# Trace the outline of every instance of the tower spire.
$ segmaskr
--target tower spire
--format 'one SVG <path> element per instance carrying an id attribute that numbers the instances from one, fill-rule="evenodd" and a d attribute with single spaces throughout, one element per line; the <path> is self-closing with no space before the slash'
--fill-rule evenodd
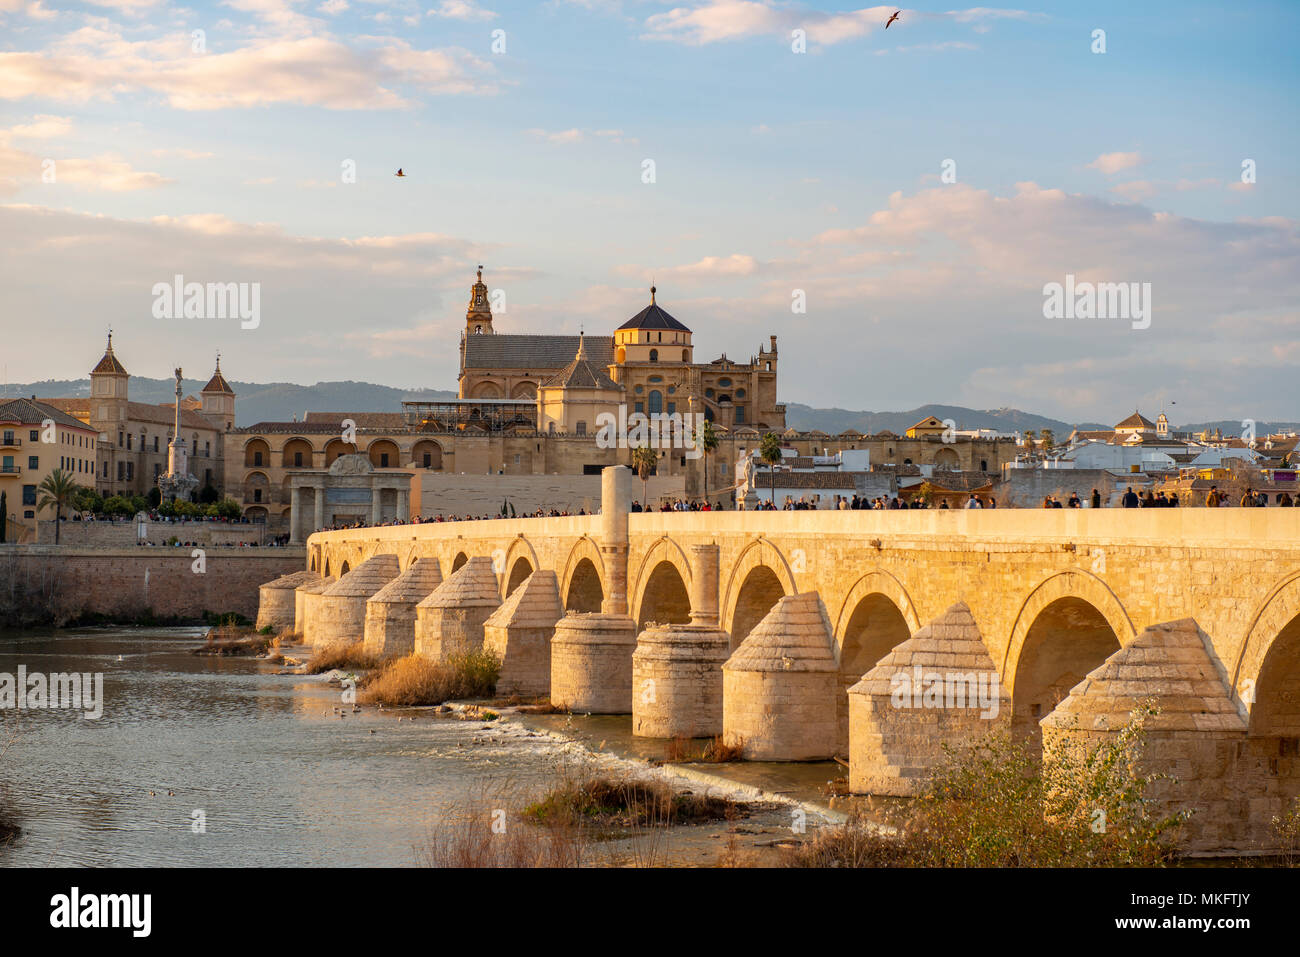
<path id="1" fill-rule="evenodd" d="M 489 334 L 493 333 L 491 309 L 488 298 L 488 289 L 482 278 L 483 265 L 479 264 L 477 272 L 477 281 L 472 285 L 470 300 L 467 312 L 466 335 Z"/>

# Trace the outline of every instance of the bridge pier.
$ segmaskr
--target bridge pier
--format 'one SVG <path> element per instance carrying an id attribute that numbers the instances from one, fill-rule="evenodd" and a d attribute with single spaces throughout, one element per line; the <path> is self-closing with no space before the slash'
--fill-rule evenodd
<path id="1" fill-rule="evenodd" d="M 259 589 L 259 607 L 255 627 L 259 630 L 265 627 L 270 627 L 277 631 L 295 628 L 295 618 L 296 590 L 299 586 L 318 580 L 318 576 L 314 572 L 299 571 L 261 585 Z"/>
<path id="2" fill-rule="evenodd" d="M 493 569 L 492 558 L 476 556 L 471 558 L 416 606 L 415 652 L 438 663 L 444 663 L 453 655 L 471 654 L 483 650 L 484 623 L 500 605 L 499 588 Z"/>
<path id="3" fill-rule="evenodd" d="M 484 624 L 484 648 L 500 660 L 501 666 L 496 690 L 498 695 L 546 695 L 550 693 L 551 669 L 550 646 L 557 623 L 565 614 L 560 598 L 557 575 L 554 571 L 543 569 L 534 572 L 518 586 Z"/>
<path id="4" fill-rule="evenodd" d="M 378 659 L 410 655 L 415 647 L 416 606 L 431 594 L 443 581 L 439 562 L 435 557 L 418 559 L 404 572 L 377 592 L 367 601 L 364 628 L 365 651 Z"/>
<path id="5" fill-rule="evenodd" d="M 721 667 L 729 655 L 730 637 L 718 627 L 719 548 L 716 544 L 692 545 L 691 622 L 684 624 L 666 624 L 648 627 L 640 634 L 633 658 L 633 735 L 652 737 L 713 737 L 723 732 L 723 676 Z"/>
<path id="6" fill-rule="evenodd" d="M 398 576 L 400 570 L 397 556 L 393 554 L 378 554 L 361 563 L 316 597 L 314 648 L 318 649 L 335 646 L 346 646 L 363 642 L 368 599 Z"/>
<path id="7" fill-rule="evenodd" d="M 323 592 L 336 582 L 336 576 L 327 576 L 297 588 L 295 594 L 295 631 L 302 636 L 303 643 L 310 648 L 316 639 L 315 614 L 318 602 Z"/>
<path id="8" fill-rule="evenodd" d="M 831 759 L 837 749 L 838 719 L 836 700 L 838 670 L 831 648 L 831 630 L 824 606 L 815 591 L 781 598 L 775 607 L 760 621 L 722 667 L 724 676 L 724 738 L 727 745 L 741 747 L 745 760 L 772 761 L 806 761 Z"/>
<path id="9" fill-rule="evenodd" d="M 551 703 L 576 712 L 627 714 L 632 710 L 632 659 L 636 643 L 636 625 L 628 613 L 628 558 L 630 546 L 628 517 L 630 507 L 631 471 L 623 466 L 606 467 L 602 473 L 601 537 L 600 548 L 604 572 L 604 591 L 600 613 L 568 615 L 558 622 L 551 644 Z"/>
<path id="10" fill-rule="evenodd" d="M 848 691 L 850 723 L 849 732 L 850 788 L 851 792 L 906 796 L 920 792 L 933 768 L 945 758 L 944 745 L 961 749 L 996 731 L 1008 731 L 1011 724 L 1011 699 L 1001 685 L 998 673 L 968 606 L 960 601 L 890 652 Z"/>

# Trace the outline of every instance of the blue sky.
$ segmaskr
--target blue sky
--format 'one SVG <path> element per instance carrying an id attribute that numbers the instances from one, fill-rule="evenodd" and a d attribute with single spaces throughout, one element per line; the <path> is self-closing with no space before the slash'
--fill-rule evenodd
<path id="1" fill-rule="evenodd" d="M 1300 235 L 1297 230 L 1297 4 L 1102 3 L 910 10 L 884 31 L 892 7 L 709 0 L 688 3 L 248 0 L 182 5 L 166 0 L 0 0 L 0 290 L 11 382 L 85 374 L 111 323 L 120 355 L 134 373 L 162 377 L 177 363 L 201 376 L 219 348 L 228 376 L 252 380 L 352 379 L 453 389 L 456 345 L 475 264 L 507 299 L 499 331 L 610 331 L 644 305 L 652 276 L 662 304 L 696 332 L 697 358 L 746 358 L 773 333 L 781 338 L 783 399 L 852 408 L 901 409 L 929 401 L 987 407 L 1016 406 L 1069 419 L 1113 419 L 1173 402 L 1186 417 L 1298 418 Z M 1151 282 L 1151 328 L 1114 320 L 1045 320 L 1042 287 L 1069 274 L 1099 282 Z M 256 330 L 225 319 L 155 319 L 150 289 L 178 272 L 194 282 L 260 282 L 263 314 Z M 1255 160 L 1257 182 L 1241 183 L 1243 160 Z M 791 30 L 806 31 L 806 53 L 793 53 Z M 807 313 L 791 312 L 793 290 L 806 294 Z M 356 161 L 357 182 L 341 182 L 344 161 Z M 1105 30 L 1106 53 L 1091 52 L 1095 29 Z M 944 160 L 955 162 L 956 182 L 939 179 Z M 654 160 L 655 182 L 642 182 L 643 161 Z M 493 31 L 504 31 L 505 52 L 493 52 Z"/>

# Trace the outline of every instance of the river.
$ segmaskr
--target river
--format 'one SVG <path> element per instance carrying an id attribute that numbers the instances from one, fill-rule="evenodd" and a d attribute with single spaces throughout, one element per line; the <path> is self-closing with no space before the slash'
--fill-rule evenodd
<path id="1" fill-rule="evenodd" d="M 340 689 L 317 678 L 275 674 L 279 669 L 262 660 L 193 656 L 204 628 L 94 629 L 0 633 L 0 671 L 103 673 L 103 716 L 93 721 L 72 710 L 0 710 L 0 735 L 14 740 L 0 761 L 0 786 L 20 817 L 21 837 L 0 851 L 0 864 L 11 866 L 410 866 L 433 827 L 462 815 L 508 783 L 511 789 L 534 790 L 553 778 L 562 752 L 551 739 L 519 728 L 486 731 L 483 724 L 419 714 L 414 720 L 369 709 L 339 717 Z"/>

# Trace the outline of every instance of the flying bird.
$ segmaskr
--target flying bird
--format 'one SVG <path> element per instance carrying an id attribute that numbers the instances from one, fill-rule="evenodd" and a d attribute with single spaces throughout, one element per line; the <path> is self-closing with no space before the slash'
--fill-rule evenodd
<path id="1" fill-rule="evenodd" d="M 901 11 L 896 10 L 894 14 L 890 17 L 885 26 L 885 29 L 888 29 L 890 25 L 894 22 L 899 19 Z"/>
<path id="2" fill-rule="evenodd" d="M 395 175 L 395 176 L 400 177 L 405 177 L 406 174 L 404 173 L 402 168 L 399 168 Z"/>

